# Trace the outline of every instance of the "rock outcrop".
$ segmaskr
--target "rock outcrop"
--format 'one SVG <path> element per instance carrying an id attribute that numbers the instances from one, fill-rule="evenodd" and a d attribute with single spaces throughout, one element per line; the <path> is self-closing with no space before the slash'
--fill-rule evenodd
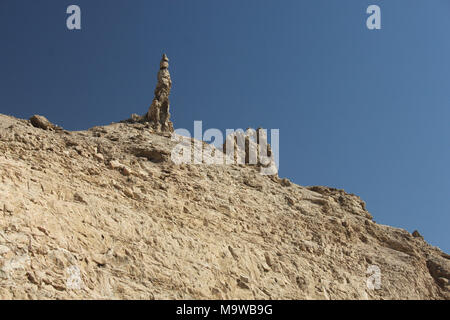
<path id="1" fill-rule="evenodd" d="M 172 132 L 174 131 L 172 122 L 170 120 L 170 106 L 169 97 L 172 85 L 170 74 L 168 69 L 169 67 L 169 60 L 165 53 L 162 58 L 160 65 L 160 69 L 158 73 L 157 79 L 158 81 L 154 92 L 155 96 L 151 105 L 146 115 L 145 114 L 145 119 L 149 122 L 151 127 L 157 132 Z"/>
<path id="2" fill-rule="evenodd" d="M 51 123 L 46 117 L 38 115 L 34 115 L 30 118 L 30 122 L 34 127 L 46 130 L 51 130 L 59 128 L 59 127 Z"/>
<path id="3" fill-rule="evenodd" d="M 169 97 L 172 87 L 172 83 L 169 70 L 169 60 L 166 54 L 163 54 L 160 64 L 160 69 L 157 75 L 157 84 L 154 93 L 154 98 L 148 111 L 143 117 L 136 114 L 132 114 L 130 119 L 122 121 L 122 123 L 143 123 L 154 133 L 163 133 L 170 134 L 174 131 L 173 124 L 170 120 L 170 104 Z"/>
<path id="4" fill-rule="evenodd" d="M 278 177 L 260 175 L 258 165 L 204 165 L 174 164 L 169 156 L 176 143 L 163 135 L 150 133 L 145 123 L 118 123 L 77 132 L 44 130 L 35 127 L 28 121 L 0 115 L 0 299 L 380 299 L 450 299 L 450 256 L 408 231 L 375 223 L 362 200 L 341 190 L 324 187 L 303 187 Z M 380 271 L 381 281 L 378 289 L 368 286 L 374 269 Z"/>

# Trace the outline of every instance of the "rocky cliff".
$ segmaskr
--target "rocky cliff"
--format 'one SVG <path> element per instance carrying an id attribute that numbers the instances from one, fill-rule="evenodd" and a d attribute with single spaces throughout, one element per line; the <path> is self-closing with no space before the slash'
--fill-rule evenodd
<path id="1" fill-rule="evenodd" d="M 230 298 L 235 299 L 449 299 L 450 256 L 427 244 L 419 234 L 375 223 L 359 197 L 332 188 L 299 186 L 286 179 L 261 175 L 253 165 L 176 165 L 169 158 L 174 142 L 162 135 L 152 134 L 143 123 L 120 123 L 72 133 L 57 127 L 0 115 L 0 298 L 29 299 L 43 298 L 188 299 Z M 367 287 L 371 265 L 380 268 L 380 284 L 379 289 Z"/>

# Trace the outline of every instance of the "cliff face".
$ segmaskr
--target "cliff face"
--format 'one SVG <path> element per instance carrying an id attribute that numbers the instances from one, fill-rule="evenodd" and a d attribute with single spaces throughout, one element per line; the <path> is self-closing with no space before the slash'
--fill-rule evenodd
<path id="1" fill-rule="evenodd" d="M 69 132 L 57 127 L 35 128 L 30 121 L 0 115 L 0 298 L 35 298 L 194 299 L 222 298 L 241 299 L 449 299 L 450 256 L 427 244 L 419 234 L 374 223 L 360 197 L 326 187 L 302 187 L 283 179 L 260 175 L 254 166 L 238 165 L 176 165 L 169 158 L 174 143 L 168 137 L 152 134 L 142 123 L 120 123 L 78 132 Z M 376 281 L 377 269 L 380 273 L 379 289 Z"/>

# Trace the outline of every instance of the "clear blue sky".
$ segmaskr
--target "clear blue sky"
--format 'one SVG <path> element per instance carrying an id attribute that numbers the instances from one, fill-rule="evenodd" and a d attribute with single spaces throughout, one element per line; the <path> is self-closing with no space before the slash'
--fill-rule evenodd
<path id="1" fill-rule="evenodd" d="M 171 105 L 175 127 L 193 130 L 193 120 L 203 120 L 203 128 L 243 128 L 260 126 L 280 129 L 280 175 L 302 185 L 325 185 L 344 189 L 361 196 L 377 222 L 421 232 L 430 243 L 450 252 L 450 145 L 450 0 L 345 1 L 291 0 L 194 0 L 190 1 L 110 0 L 35 1 L 1 0 L 0 5 L 0 112 L 23 118 L 39 113 L 69 130 L 82 129 L 128 118 L 131 113 L 145 114 L 152 100 L 160 56 L 165 51 L 171 60 L 171 71 L 173 82 Z M 71 4 L 80 5 L 82 12 L 82 31 L 69 31 L 66 27 L 66 7 Z M 366 8 L 371 4 L 380 5 L 382 12 L 382 30 L 370 32 L 366 27 Z"/>

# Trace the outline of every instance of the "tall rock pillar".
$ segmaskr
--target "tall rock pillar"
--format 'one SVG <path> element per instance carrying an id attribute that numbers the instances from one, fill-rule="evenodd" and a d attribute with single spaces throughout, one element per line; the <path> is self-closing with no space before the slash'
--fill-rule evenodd
<path id="1" fill-rule="evenodd" d="M 157 132 L 174 132 L 173 124 L 170 120 L 170 108 L 169 97 L 172 85 L 170 74 L 168 69 L 169 65 L 169 60 L 165 53 L 163 54 L 162 59 L 160 63 L 160 69 L 158 73 L 157 80 L 158 80 L 154 94 L 155 96 L 149 109 L 145 116 L 145 120 L 149 122 L 150 126 Z"/>

